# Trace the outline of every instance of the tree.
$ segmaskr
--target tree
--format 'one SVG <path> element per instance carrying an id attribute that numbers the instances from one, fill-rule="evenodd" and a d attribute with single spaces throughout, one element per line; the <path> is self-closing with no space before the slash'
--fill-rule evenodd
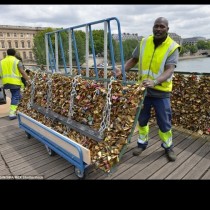
<path id="1" fill-rule="evenodd" d="M 128 39 L 122 42 L 123 45 L 124 57 L 125 61 L 126 60 L 130 59 L 133 51 L 137 45 L 138 44 L 138 40 L 134 39 Z"/>
<path id="2" fill-rule="evenodd" d="M 81 65 L 82 64 L 83 64 L 85 60 L 86 41 L 85 32 L 81 31 L 83 30 L 77 30 L 79 31 L 75 31 L 75 36 L 77 48 L 78 57 Z M 73 55 L 73 59 L 74 63 L 76 61 L 75 52 L 75 51 L 73 43 L 72 42 Z"/>
<path id="3" fill-rule="evenodd" d="M 181 56 L 186 53 L 189 52 L 189 48 L 185 46 L 181 46 L 180 56 Z"/>
<path id="4" fill-rule="evenodd" d="M 119 42 L 117 42 L 117 41 L 113 39 L 112 41 L 113 45 L 114 56 L 115 62 L 120 62 L 120 53 Z"/>
<path id="5" fill-rule="evenodd" d="M 104 30 L 100 29 L 102 30 L 92 30 L 92 34 L 94 42 L 95 54 L 101 53 L 100 54 L 104 51 Z M 90 53 L 92 53 L 92 48 L 91 41 L 89 42 L 90 44 Z"/>
<path id="6" fill-rule="evenodd" d="M 59 31 L 59 29 L 58 29 L 46 28 L 48 29 L 38 32 L 34 37 L 34 47 L 32 48 L 36 61 L 38 65 L 45 64 L 46 64 L 46 60 L 45 43 L 45 34 L 49 32 L 52 32 L 56 30 Z M 69 56 L 68 54 L 69 48 L 68 31 L 63 30 L 65 31 L 58 32 L 58 58 L 59 64 L 65 65 L 64 64 L 64 63 L 62 55 L 61 50 L 63 50 L 65 62 L 67 66 L 68 64 L 68 60 Z M 80 62 L 80 63 L 84 62 L 85 48 L 85 34 L 83 31 L 79 30 L 80 31 L 74 31 L 78 55 Z M 51 39 L 54 56 L 55 56 L 55 34 L 51 34 L 50 37 Z M 72 41 L 72 45 L 73 57 L 72 59 L 74 63 L 76 60 L 75 51 L 73 42 Z M 59 40 L 59 35 L 61 40 L 63 49 L 61 49 L 60 41 Z"/>
<path id="7" fill-rule="evenodd" d="M 197 52 L 198 50 L 197 46 L 196 45 L 192 45 L 191 47 L 190 45 L 190 53 L 193 54 Z"/>
<path id="8" fill-rule="evenodd" d="M 208 43 L 207 42 L 203 40 L 199 40 L 197 43 L 197 47 L 198 49 L 202 49 L 203 50 L 208 49 Z"/>
<path id="9" fill-rule="evenodd" d="M 46 62 L 46 58 L 45 45 L 45 34 L 49 32 L 52 32 L 53 30 L 52 28 L 48 28 L 42 31 L 40 31 L 34 36 L 33 41 L 34 41 L 34 45 L 32 49 L 33 53 L 35 57 L 35 59 L 38 65 L 44 64 L 45 66 Z"/>

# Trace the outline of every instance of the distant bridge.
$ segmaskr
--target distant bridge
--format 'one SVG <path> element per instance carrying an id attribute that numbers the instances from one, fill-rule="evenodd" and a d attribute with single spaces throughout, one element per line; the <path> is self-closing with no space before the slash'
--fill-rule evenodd
<path id="1" fill-rule="evenodd" d="M 200 54 L 205 55 L 210 55 L 210 50 L 200 50 L 197 52 L 200 56 Z"/>

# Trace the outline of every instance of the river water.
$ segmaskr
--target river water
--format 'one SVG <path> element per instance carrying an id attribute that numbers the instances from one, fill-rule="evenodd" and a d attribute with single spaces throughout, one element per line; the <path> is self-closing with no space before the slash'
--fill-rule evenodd
<path id="1" fill-rule="evenodd" d="M 196 58 L 183 60 L 179 60 L 179 61 L 175 70 L 175 71 L 184 72 L 189 72 L 206 73 L 210 73 L 210 57 L 206 57 L 202 58 Z"/>

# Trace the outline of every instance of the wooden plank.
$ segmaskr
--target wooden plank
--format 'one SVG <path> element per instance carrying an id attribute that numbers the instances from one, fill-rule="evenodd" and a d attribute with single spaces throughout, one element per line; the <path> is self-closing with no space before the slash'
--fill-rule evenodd
<path id="1" fill-rule="evenodd" d="M 189 158 L 174 171 L 173 172 L 173 173 L 168 176 L 167 179 L 181 179 L 197 164 L 201 159 L 204 156 L 210 151 L 209 144 L 209 142 L 203 144 L 199 149 L 194 152 L 195 151 L 192 151 L 193 153 Z"/>
<path id="2" fill-rule="evenodd" d="M 143 167 L 143 163 L 145 166 L 155 159 L 162 155 L 162 153 L 156 153 L 156 152 L 160 146 L 160 144 L 156 139 L 156 143 L 149 147 L 149 145 L 147 148 L 141 155 L 137 157 L 132 155 L 132 151 L 130 151 L 131 155 L 131 158 L 123 163 L 120 168 L 118 168 L 116 172 L 112 175 L 107 177 L 106 179 L 127 179 L 131 178 L 136 169 L 138 172 L 139 166 L 139 165 Z M 151 157 L 151 154 L 156 154 L 156 157 L 154 156 Z"/>
<path id="3" fill-rule="evenodd" d="M 148 147 L 142 154 L 145 157 L 133 157 L 132 152 L 134 147 L 135 149 L 138 136 L 138 132 L 136 129 L 131 139 L 131 143 L 126 146 L 128 146 L 119 163 L 113 169 L 113 174 L 108 174 L 92 165 L 89 166 L 85 169 L 87 174 L 86 179 L 98 179 L 102 180 L 107 179 L 120 179 L 121 176 L 126 176 L 122 179 L 165 179 L 171 175 L 175 179 L 210 179 L 210 165 L 209 161 L 210 157 L 210 147 L 206 137 L 205 139 L 197 135 L 192 134 L 192 132 L 185 133 L 185 130 L 173 129 L 175 147 L 174 149 L 177 155 L 177 160 L 174 162 L 167 162 L 164 152 L 157 157 L 153 153 L 161 153 L 160 142 L 161 144 L 158 134 L 158 127 L 155 125 L 151 127 L 150 134 L 150 139 Z M 49 156 L 44 145 L 40 142 L 33 138 L 27 140 L 23 130 L 18 127 L 18 120 L 11 121 L 6 117 L 0 119 L 0 178 L 13 175 L 15 176 L 24 175 L 44 176 L 44 179 L 53 180 L 74 180 L 78 179 L 74 172 L 74 167 L 66 160 L 58 155 L 54 157 Z M 184 173 L 179 176 L 179 173 Z M 149 160 L 148 164 L 145 163 Z M 144 164 L 143 167 L 140 165 Z M 135 175 L 132 176 L 133 172 Z"/>
<path id="4" fill-rule="evenodd" d="M 177 156 L 177 160 L 174 162 L 170 162 L 159 170 L 160 171 L 156 171 L 158 172 L 154 174 L 148 179 L 163 179 L 168 178 L 169 175 L 174 173 L 172 172 L 177 169 L 185 160 L 191 156 L 193 152 L 200 148 L 200 145 L 205 143 L 205 140 L 201 142 L 196 140 L 197 139 L 199 138 L 194 137 L 193 139 L 190 135 L 189 137 L 185 139 L 187 140 L 186 143 L 189 142 L 189 146 L 184 150 Z"/>
<path id="5" fill-rule="evenodd" d="M 209 167 L 206 172 L 203 176 L 203 177 L 200 178 L 203 180 L 210 180 L 210 167 Z"/>
<path id="6" fill-rule="evenodd" d="M 43 164 L 38 167 L 37 167 L 30 171 L 24 173 L 24 175 L 36 175 L 37 173 L 37 172 L 43 176 L 45 176 L 43 175 L 47 172 L 46 171 L 51 169 L 52 168 L 53 168 L 66 161 L 66 160 L 59 156 L 57 156 L 56 159 L 53 160 L 54 157 L 51 157 L 52 161 L 50 161 L 46 164 Z M 70 166 L 70 163 L 69 164 Z"/>
<path id="7" fill-rule="evenodd" d="M 7 96 L 6 97 L 7 103 L 5 104 L 0 105 L 0 118 L 2 118 L 9 115 L 10 108 L 11 98 Z"/>
<path id="8" fill-rule="evenodd" d="M 79 158 L 79 153 L 77 149 L 70 143 L 72 142 L 81 148 L 83 156 L 83 161 L 87 164 L 91 164 L 90 150 L 86 148 L 74 141 L 53 130 L 48 127 L 21 113 L 20 115 L 21 121 L 21 123 L 25 124 L 31 128 L 33 130 L 39 133 L 40 136 L 43 136 L 47 138 L 56 145 L 57 145 L 65 150 L 71 154 Z M 62 136 L 60 137 L 65 138 L 66 141 L 65 141 L 58 137 L 58 136 Z M 53 134 L 53 132 L 57 134 L 58 135 Z M 23 116 L 25 117 L 22 117 Z"/>
<path id="9" fill-rule="evenodd" d="M 10 171 L 9 172 L 8 168 L 3 169 L 5 170 L 0 170 L 0 179 L 5 179 L 1 176 L 11 176 L 12 175 Z"/>
<path id="10" fill-rule="evenodd" d="M 185 179 L 189 180 L 193 179 L 197 180 L 202 179 L 210 179 L 210 175 L 208 178 L 206 171 L 207 173 L 210 169 L 210 152 L 208 152 L 208 154 L 202 158 L 202 160 L 193 168 L 182 178 Z"/>
<path id="11" fill-rule="evenodd" d="M 130 144 L 129 143 L 126 151 L 121 158 L 119 162 L 113 170 L 115 170 L 111 173 L 112 175 L 106 173 L 99 169 L 93 169 L 92 172 L 90 171 L 87 177 L 87 179 L 100 179 L 109 178 L 116 174 L 116 170 L 118 171 L 123 165 L 124 162 L 133 157 L 131 150 L 137 146 L 138 132 L 136 133 L 132 136 Z M 151 138 L 155 138 L 153 137 L 157 136 L 157 130 L 155 126 L 151 128 L 150 137 Z M 156 142 L 150 142 L 151 144 L 149 146 Z"/>
<path id="12" fill-rule="evenodd" d="M 35 163 L 42 162 L 42 164 L 37 165 L 35 169 L 25 172 L 24 171 L 24 175 L 28 175 L 32 174 L 37 173 L 37 171 L 43 175 L 48 171 L 52 169 L 53 169 L 61 164 L 65 163 L 67 162 L 70 166 L 71 164 L 60 156 L 59 155 L 51 156 L 48 155 L 48 158 L 45 153 L 44 155 L 43 153 L 42 158 L 41 160 L 39 157 L 39 162 L 38 160 L 37 162 L 38 158 L 36 158 L 36 162 L 34 161 L 29 165 L 33 165 Z M 47 161 L 50 160 L 49 162 Z"/>
<path id="13" fill-rule="evenodd" d="M 1 146 L 0 151 L 3 153 L 11 153 L 13 151 L 21 150 L 23 148 L 27 146 L 29 146 L 33 144 L 36 144 L 36 141 L 28 141 L 28 139 L 24 139 L 25 137 L 25 135 L 23 134 L 19 136 L 17 136 L 17 137 L 14 141 L 14 137 L 12 142 L 11 140 L 9 143 L 5 144 L 4 142 Z"/>
<path id="14" fill-rule="evenodd" d="M 78 179 L 75 174 L 74 171 L 73 167 L 72 166 L 68 166 L 68 167 L 62 170 L 61 170 L 57 173 L 52 176 L 45 176 L 46 179 L 54 180 L 67 179 L 72 179 L 70 180 Z"/>
<path id="15" fill-rule="evenodd" d="M 111 177 L 107 177 L 106 179 L 128 179 L 135 175 L 139 171 L 146 167 L 157 159 L 164 155 L 164 152 L 162 148 L 160 150 L 160 146 L 161 142 L 159 139 L 158 133 L 155 137 L 150 139 L 149 142 L 149 144 L 147 148 L 141 155 L 137 157 L 132 155 L 132 152 L 131 154 L 132 158 L 128 161 L 124 161 L 126 162 L 121 165 L 123 166 L 122 169 L 118 169 Z M 176 133 L 178 132 L 174 133 L 174 139 L 175 137 L 180 135 L 180 133 Z M 153 140 L 156 143 L 154 144 L 150 146 L 150 145 Z M 156 132 L 157 133 L 157 129 Z M 129 165 L 129 169 L 128 167 Z"/>
<path id="16" fill-rule="evenodd" d="M 61 162 L 63 163 L 58 164 L 57 163 L 55 167 L 51 167 L 51 168 L 47 170 L 43 173 L 44 179 L 61 179 L 66 176 L 72 173 L 73 173 L 73 167 L 68 161 L 64 160 L 64 161 Z M 64 172 L 65 169 L 67 173 Z"/>
<path id="17" fill-rule="evenodd" d="M 4 157 L 8 162 L 11 161 L 15 160 L 19 158 L 23 158 L 27 156 L 28 155 L 32 154 L 36 148 L 40 149 L 40 147 L 44 147 L 42 146 L 44 145 L 39 142 L 35 141 L 35 142 L 32 143 L 34 144 L 30 144 L 26 145 L 22 148 L 18 150 L 10 151 L 9 153 L 7 152 L 1 153 L 5 156 Z"/>
<path id="18" fill-rule="evenodd" d="M 17 125 L 18 128 L 18 124 L 17 119 L 11 120 L 8 119 L 8 117 L 2 117 L 4 118 L 0 118 L 0 129 L 4 127 L 6 127 L 12 125 Z"/>
<path id="19" fill-rule="evenodd" d="M 61 179 L 64 180 L 77 180 L 78 179 L 75 174 L 76 173 L 73 173 Z"/>
<path id="20" fill-rule="evenodd" d="M 61 157 L 57 155 L 52 157 L 48 155 L 43 155 L 38 161 L 32 164 L 33 163 L 28 164 L 23 168 L 18 167 L 18 168 L 14 170 L 15 169 L 11 168 L 12 173 L 16 175 L 25 175 L 23 174 L 33 171 L 37 171 L 30 175 L 35 175 L 35 174 L 36 173 L 37 176 L 38 175 L 44 175 L 38 171 L 40 170 L 37 170 L 36 169 L 42 166 L 42 167 L 45 166 L 43 167 L 48 167 L 48 163 L 49 164 L 54 161 L 58 159 L 61 159 Z"/>
<path id="21" fill-rule="evenodd" d="M 46 148 L 42 146 L 35 148 L 32 150 L 29 151 L 31 152 L 26 155 L 24 155 L 24 154 L 19 157 L 21 158 L 18 158 L 18 157 L 12 160 L 8 161 L 8 160 L 7 158 L 7 162 L 10 167 L 17 166 L 22 163 L 27 162 L 28 162 L 33 159 L 37 157 L 38 156 L 43 155 L 41 154 L 46 153 Z"/>
<path id="22" fill-rule="evenodd" d="M 50 159 L 49 155 L 48 155 L 42 151 L 42 154 L 38 155 L 32 159 L 29 160 L 31 161 L 21 161 L 21 163 L 16 165 L 12 164 L 13 165 L 8 164 L 10 168 L 10 170 L 14 173 L 15 173 L 20 170 L 21 170 L 23 174 L 23 172 L 33 170 L 34 165 L 38 163 L 42 163 L 40 164 L 43 165 L 45 164 L 45 160 L 47 159 L 51 160 Z"/>
<path id="23" fill-rule="evenodd" d="M 164 155 L 160 157 L 160 158 L 156 160 L 148 166 L 142 170 L 140 171 L 134 176 L 130 179 L 147 179 L 155 173 L 164 166 L 169 163 L 168 159 L 165 157 L 165 153 Z M 178 137 L 173 139 L 175 147 L 174 148 L 174 152 L 175 152 L 177 156 L 191 144 L 192 143 L 186 140 L 187 135 L 184 140 L 183 137 L 183 135 L 179 135 Z M 189 134 L 188 135 L 189 137 Z"/>

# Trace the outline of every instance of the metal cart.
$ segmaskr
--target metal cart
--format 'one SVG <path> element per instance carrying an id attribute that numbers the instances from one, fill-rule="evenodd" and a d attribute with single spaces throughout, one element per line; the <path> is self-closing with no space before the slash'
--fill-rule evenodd
<path id="1" fill-rule="evenodd" d="M 46 146 L 47 151 L 50 156 L 57 154 L 59 155 L 74 165 L 74 171 L 76 176 L 80 179 L 84 179 L 85 177 L 85 170 L 91 163 L 90 150 L 61 134 L 37 121 L 21 112 L 17 113 L 19 125 L 20 129 L 21 128 L 25 131 L 27 138 L 31 139 L 31 136 L 38 140 Z"/>
<path id="2" fill-rule="evenodd" d="M 62 60 L 63 68 L 64 72 L 63 73 L 69 76 L 72 76 L 72 43 L 73 43 L 77 66 L 78 71 L 78 75 L 81 75 L 81 67 L 78 54 L 74 30 L 85 26 L 86 32 L 86 76 L 85 78 L 98 80 L 98 72 L 93 38 L 91 26 L 97 24 L 104 24 L 104 77 L 102 81 L 104 81 L 104 84 L 107 88 L 109 80 L 111 79 L 107 79 L 107 37 L 109 37 L 109 44 L 110 58 L 112 65 L 112 69 L 115 69 L 115 63 L 113 45 L 112 47 L 111 21 L 116 21 L 118 30 L 118 36 L 121 60 L 122 71 L 123 81 L 126 82 L 126 76 L 124 66 L 123 50 L 121 36 L 120 24 L 118 19 L 114 17 L 110 18 L 76 26 L 65 29 L 58 30 L 54 32 L 45 33 L 46 62 L 47 64 L 47 72 L 53 73 L 57 72 L 61 73 L 61 69 L 59 69 L 59 61 Z M 19 127 L 25 131 L 27 137 L 29 138 L 32 136 L 36 139 L 43 143 L 46 147 L 47 151 L 50 156 L 54 155 L 56 153 L 74 165 L 74 171 L 76 175 L 79 179 L 85 178 L 85 170 L 91 163 L 90 150 L 61 134 L 50 128 L 21 112 L 17 112 L 18 117 Z M 68 33 L 69 37 L 69 46 L 68 50 L 69 60 L 69 68 L 67 68 L 66 62 L 61 35 L 63 32 Z M 89 52 L 89 41 L 90 39 L 93 57 L 94 65 L 95 78 L 89 78 L 89 68 L 88 64 Z M 88 134 L 82 125 L 70 128 L 79 130 L 79 132 L 87 136 Z M 94 140 L 101 140 L 97 134 L 91 134 Z M 31 107 L 33 107 L 33 96 L 31 96 Z M 47 107 L 47 113 L 51 112 Z M 56 43 L 54 47 L 52 43 Z M 58 48 L 59 46 L 60 52 L 60 56 Z M 50 93 L 47 97 L 51 97 Z M 52 39 L 56 39 L 53 42 Z M 137 120 L 136 118 L 135 124 Z M 116 80 L 116 74 L 115 77 Z"/>

